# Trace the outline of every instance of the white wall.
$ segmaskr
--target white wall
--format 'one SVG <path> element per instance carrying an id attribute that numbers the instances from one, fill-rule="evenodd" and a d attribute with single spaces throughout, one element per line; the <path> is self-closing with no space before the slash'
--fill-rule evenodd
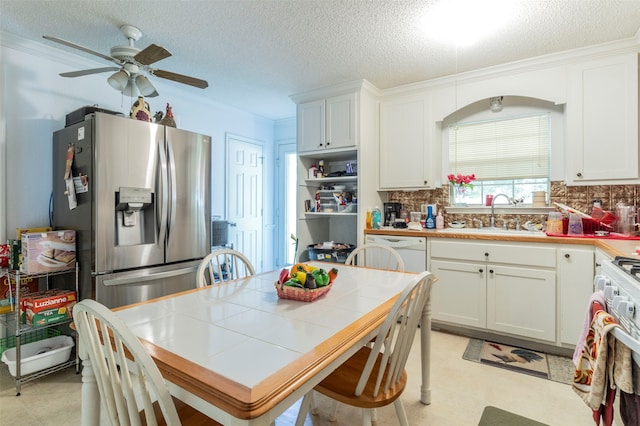
<path id="1" fill-rule="evenodd" d="M 0 225 L 0 242 L 13 237 L 16 227 L 42 226 L 48 224 L 49 199 L 52 187 L 51 144 L 52 133 L 64 127 L 66 114 L 86 105 L 94 105 L 128 114 L 133 99 L 124 97 L 107 84 L 105 73 L 75 78 L 61 78 L 58 73 L 78 69 L 100 67 L 105 65 L 51 47 L 21 39 L 2 32 L 0 36 L 0 86 L 1 91 L 0 114 Z M 163 110 L 167 102 L 171 104 L 179 128 L 206 134 L 212 136 L 212 215 L 225 216 L 224 200 L 224 145 L 226 132 L 262 141 L 265 145 L 264 170 L 273 170 L 274 121 L 229 107 L 207 98 L 207 91 L 156 78 L 153 82 L 161 96 L 147 99 L 153 112 Z M 265 197 L 264 224 L 274 224 L 272 198 L 274 177 L 272 172 L 266 172 L 264 178 Z M 273 239 L 264 238 L 265 256 L 272 250 Z"/>

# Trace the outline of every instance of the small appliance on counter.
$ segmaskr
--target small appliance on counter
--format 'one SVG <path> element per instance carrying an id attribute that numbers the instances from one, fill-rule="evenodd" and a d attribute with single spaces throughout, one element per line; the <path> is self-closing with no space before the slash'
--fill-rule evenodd
<path id="1" fill-rule="evenodd" d="M 402 208 L 401 203 L 393 202 L 385 202 L 383 206 L 384 212 L 384 226 L 394 226 L 395 221 L 400 218 L 400 212 Z"/>

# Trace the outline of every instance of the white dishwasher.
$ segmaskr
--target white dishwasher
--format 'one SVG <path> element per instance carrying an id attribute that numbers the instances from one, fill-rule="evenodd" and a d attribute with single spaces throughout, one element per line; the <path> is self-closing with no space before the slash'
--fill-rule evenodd
<path id="1" fill-rule="evenodd" d="M 366 235 L 366 243 L 375 243 L 388 246 L 396 250 L 402 258 L 405 264 L 405 272 L 415 272 L 419 273 L 426 270 L 426 237 L 400 236 L 378 235 Z"/>

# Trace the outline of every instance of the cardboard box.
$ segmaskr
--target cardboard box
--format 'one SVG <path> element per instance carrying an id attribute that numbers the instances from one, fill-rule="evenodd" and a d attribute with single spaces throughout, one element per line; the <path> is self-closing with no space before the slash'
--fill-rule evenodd
<path id="1" fill-rule="evenodd" d="M 35 328 L 45 326 L 70 319 L 72 318 L 72 309 L 76 302 L 76 291 L 71 291 L 54 289 L 29 295 L 22 300 L 22 307 L 25 323 Z"/>
<path id="2" fill-rule="evenodd" d="M 9 277 L 5 276 L 0 279 L 0 314 L 2 314 L 13 311 L 15 302 L 16 292 L 16 286 L 15 282 L 9 280 Z M 22 300 L 27 295 L 38 292 L 39 282 L 38 278 L 20 277 L 20 295 Z"/>
<path id="3" fill-rule="evenodd" d="M 16 228 L 16 238 L 17 240 L 21 240 L 23 234 L 30 233 L 38 233 L 49 232 L 53 230 L 51 227 L 34 227 L 32 228 Z"/>
<path id="4" fill-rule="evenodd" d="M 76 258 L 75 231 L 71 230 L 63 230 L 40 233 L 26 233 L 22 235 L 22 258 L 20 267 L 20 271 L 29 274 L 36 274 L 56 272 L 70 270 L 75 267 Z"/>

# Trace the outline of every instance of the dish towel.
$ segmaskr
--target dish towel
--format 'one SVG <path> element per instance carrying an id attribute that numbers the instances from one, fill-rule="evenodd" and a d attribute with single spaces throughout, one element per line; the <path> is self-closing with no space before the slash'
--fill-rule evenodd
<path id="1" fill-rule="evenodd" d="M 595 423 L 599 426 L 602 419 L 604 426 L 612 426 L 613 418 L 613 406 L 616 384 L 622 391 L 629 392 L 633 390 L 633 383 L 631 375 L 630 353 L 630 349 L 616 339 L 609 331 L 619 326 L 614 317 L 605 311 L 603 305 L 598 305 L 602 308 L 593 313 L 593 317 L 577 364 L 572 387 L 592 410 Z"/>
<path id="2" fill-rule="evenodd" d="M 589 331 L 591 322 L 593 317 L 594 310 L 593 308 L 594 302 L 598 303 L 602 307 L 606 306 L 605 296 L 603 291 L 597 291 L 592 294 L 589 300 L 585 315 L 583 327 L 573 355 L 573 363 L 577 366 L 581 356 L 582 351 L 584 347 L 587 335 Z"/>

